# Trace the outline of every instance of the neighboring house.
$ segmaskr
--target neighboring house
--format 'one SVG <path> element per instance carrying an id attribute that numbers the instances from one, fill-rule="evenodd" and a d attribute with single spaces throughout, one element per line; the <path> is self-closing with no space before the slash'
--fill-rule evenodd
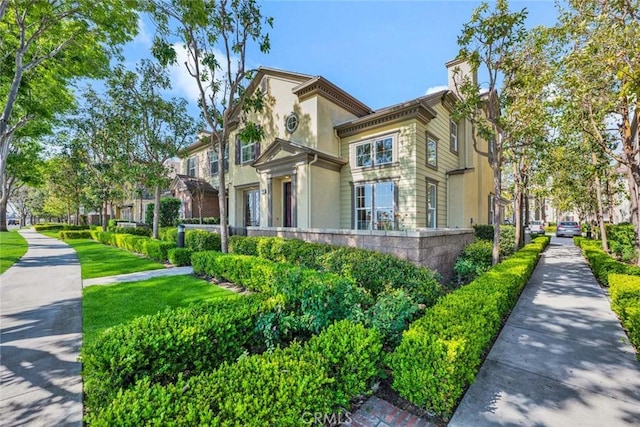
<path id="1" fill-rule="evenodd" d="M 229 226 L 234 227 L 287 227 L 307 229 L 414 230 L 441 228 L 466 228 L 477 223 L 490 223 L 492 216 L 492 171 L 487 159 L 474 152 L 470 123 L 466 121 L 454 122 L 451 112 L 457 98 L 453 90 L 445 90 L 375 111 L 325 78 L 261 67 L 247 90 L 251 93 L 259 87 L 266 97 L 264 111 L 235 119 L 223 164 L 226 174 Z M 222 166 L 216 152 L 211 150 L 210 137 L 204 137 L 187 149 L 180 168 L 182 174 L 209 182 L 218 191 L 217 169 Z M 246 119 L 263 126 L 264 140 L 241 143 L 237 136 Z M 449 87 L 453 89 L 453 68 L 462 64 L 452 60 L 447 66 L 449 73 Z M 487 149 L 486 142 L 480 141 L 482 151 Z"/>
<path id="2" fill-rule="evenodd" d="M 211 186 L 208 182 L 189 175 L 176 174 L 171 184 L 170 190 L 173 196 L 179 198 L 182 202 L 180 218 L 201 218 L 214 217 L 219 218 L 218 191 Z"/>

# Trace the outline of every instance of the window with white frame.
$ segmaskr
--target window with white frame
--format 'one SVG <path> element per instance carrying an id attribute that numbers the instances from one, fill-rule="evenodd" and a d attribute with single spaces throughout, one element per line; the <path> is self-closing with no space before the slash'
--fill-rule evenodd
<path id="1" fill-rule="evenodd" d="M 427 155 L 427 165 L 434 168 L 437 168 L 437 139 L 427 133 L 426 137 L 427 141 L 426 147 Z"/>
<path id="2" fill-rule="evenodd" d="M 210 170 L 212 176 L 218 173 L 219 169 L 219 158 L 217 150 L 210 150 L 209 154 L 210 160 Z M 229 145 L 226 143 L 224 153 L 225 153 L 224 158 L 224 171 L 228 173 L 229 165 Z"/>
<path id="3" fill-rule="evenodd" d="M 244 192 L 245 218 L 245 226 L 260 226 L 260 189 L 252 189 Z"/>
<path id="4" fill-rule="evenodd" d="M 450 150 L 457 153 L 459 150 L 458 126 L 458 125 L 459 124 L 452 120 L 450 120 Z"/>
<path id="5" fill-rule="evenodd" d="M 354 214 L 355 221 L 354 228 L 361 230 L 393 230 L 395 227 L 395 193 L 396 187 L 394 183 L 390 181 L 385 181 L 376 183 L 362 184 L 354 186 L 355 198 Z"/>
<path id="6" fill-rule="evenodd" d="M 187 161 L 187 175 L 192 177 L 196 177 L 196 158 L 194 157 L 190 157 Z"/>
<path id="7" fill-rule="evenodd" d="M 241 142 L 240 163 L 246 163 L 255 160 L 256 145 L 256 141 L 248 141 L 246 142 Z"/>
<path id="8" fill-rule="evenodd" d="M 395 137 L 391 136 L 387 136 L 360 143 L 354 145 L 354 156 L 353 161 L 356 168 L 370 167 L 372 166 L 390 164 L 394 162 L 394 149 Z"/>
<path id="9" fill-rule="evenodd" d="M 427 185 L 427 228 L 437 228 L 437 183 L 428 180 Z"/>

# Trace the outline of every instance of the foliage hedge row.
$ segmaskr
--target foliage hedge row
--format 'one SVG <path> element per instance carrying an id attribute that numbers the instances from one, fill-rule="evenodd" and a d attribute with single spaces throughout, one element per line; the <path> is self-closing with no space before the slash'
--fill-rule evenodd
<path id="1" fill-rule="evenodd" d="M 600 241 L 587 239 L 583 237 L 575 236 L 574 243 L 581 248 L 584 255 L 588 261 L 593 272 L 598 281 L 604 286 L 609 286 L 609 274 L 616 273 L 629 275 L 640 276 L 640 267 L 623 263 L 614 259 L 602 249 Z"/>
<path id="2" fill-rule="evenodd" d="M 170 263 L 178 267 L 183 266 L 187 266 L 191 265 L 191 258 L 193 251 L 188 248 L 173 248 L 168 250 L 168 258 Z"/>
<path id="3" fill-rule="evenodd" d="M 220 222 L 220 218 L 216 217 L 203 217 L 201 222 L 199 218 L 188 218 L 180 219 L 178 222 L 182 224 L 208 224 L 212 225 L 219 224 Z"/>
<path id="4" fill-rule="evenodd" d="M 181 199 L 170 197 L 165 197 L 160 199 L 159 222 L 159 227 L 175 226 L 178 222 L 180 208 L 182 204 Z M 145 223 L 150 226 L 153 224 L 154 211 L 155 207 L 155 203 L 149 203 L 146 208 L 145 215 Z"/>
<path id="5" fill-rule="evenodd" d="M 267 310 L 258 319 L 257 328 L 261 333 L 267 346 L 271 348 L 298 338 L 304 339 L 321 331 L 336 320 L 348 319 L 361 322 L 380 331 L 385 342 L 390 345 L 397 344 L 400 334 L 408 325 L 418 312 L 419 306 L 411 294 L 401 289 L 388 289 L 374 296 L 365 289 L 356 285 L 352 279 L 331 273 L 323 272 L 289 264 L 246 255 L 225 254 L 214 251 L 192 253 L 192 264 L 195 273 L 228 280 L 233 283 L 269 297 Z"/>
<path id="6" fill-rule="evenodd" d="M 284 262 L 319 271 L 333 273 L 354 280 L 357 285 L 365 289 L 374 296 L 388 289 L 403 289 L 413 296 L 416 302 L 430 306 L 437 299 L 441 291 L 437 276 L 434 272 L 392 255 L 364 249 L 336 246 L 293 239 L 286 239 L 275 237 L 255 237 L 231 236 L 229 240 L 229 249 L 231 253 L 256 256 L 276 262 Z"/>
<path id="7" fill-rule="evenodd" d="M 611 304 L 612 309 L 618 314 L 622 324 L 627 331 L 630 341 L 636 348 L 640 350 L 640 277 L 620 274 L 611 274 L 609 277 Z M 640 353 L 637 353 L 637 357 L 640 361 Z"/>
<path id="8" fill-rule="evenodd" d="M 122 227 L 118 226 L 114 227 L 109 231 L 120 234 L 130 234 L 140 236 L 151 237 L 152 233 L 151 228 L 147 227 Z"/>
<path id="9" fill-rule="evenodd" d="M 62 230 L 58 232 L 58 237 L 65 240 L 68 239 L 90 239 L 92 238 L 90 230 Z"/>
<path id="10" fill-rule="evenodd" d="M 177 381 L 179 375 L 193 375 L 213 369 L 225 361 L 233 361 L 246 351 L 256 346 L 258 342 L 254 327 L 261 305 L 260 299 L 256 296 L 246 296 L 207 303 L 158 313 L 154 315 L 139 317 L 128 323 L 107 329 L 92 345 L 82 348 L 84 388 L 86 396 L 85 404 L 89 411 L 95 411 L 103 407 L 114 398 L 119 390 L 129 388 L 145 377 L 151 382 L 164 384 Z"/>
<path id="11" fill-rule="evenodd" d="M 138 236 L 130 234 L 122 234 L 92 230 L 91 237 L 95 240 L 101 243 L 121 248 L 148 256 L 150 258 L 160 262 L 165 262 L 168 258 L 168 250 L 174 248 L 178 245 L 173 242 L 169 242 L 158 240 L 143 236 Z"/>
<path id="12" fill-rule="evenodd" d="M 58 224 L 36 224 L 34 227 L 35 231 L 39 232 L 42 231 L 56 231 L 67 230 L 71 231 L 76 230 L 89 230 L 91 226 L 85 225 L 80 225 Z"/>
<path id="13" fill-rule="evenodd" d="M 521 291 L 527 282 L 538 260 L 538 255 L 546 246 L 550 240 L 549 236 L 540 237 L 469 284 L 441 298 L 437 304 L 427 310 L 424 316 L 413 323 L 403 335 L 401 343 L 388 359 L 388 364 L 392 369 L 393 387 L 403 397 L 421 407 L 440 415 L 449 416 L 467 386 L 473 381 L 481 362 L 482 356 L 501 327 L 502 320 L 516 303 Z"/>
<path id="14" fill-rule="evenodd" d="M 610 250 L 620 261 L 628 263 L 634 262 L 637 258 L 635 243 L 636 234 L 634 226 L 631 224 L 607 224 L 606 226 L 607 238 Z"/>
<path id="15" fill-rule="evenodd" d="M 119 394 L 110 406 L 88 416 L 88 424 L 96 426 L 129 425 L 161 425 L 190 426 L 194 425 L 295 426 L 311 424 L 315 413 L 328 414 L 344 411 L 352 398 L 367 393 L 379 372 L 382 346 L 378 332 L 346 321 L 334 324 L 303 345 L 295 343 L 286 348 L 251 356 L 242 357 L 235 363 L 225 362 L 216 370 L 187 378 L 181 377 L 174 383 L 164 385 L 145 379 L 139 382 L 132 388 Z"/>

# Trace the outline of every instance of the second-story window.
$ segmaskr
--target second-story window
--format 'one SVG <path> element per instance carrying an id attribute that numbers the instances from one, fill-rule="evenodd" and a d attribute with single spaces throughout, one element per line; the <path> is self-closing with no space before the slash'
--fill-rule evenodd
<path id="1" fill-rule="evenodd" d="M 394 162 L 394 137 L 392 136 L 385 137 L 368 141 L 354 145 L 354 164 L 356 168 L 370 167 L 372 166 L 390 164 Z"/>
<path id="2" fill-rule="evenodd" d="M 427 153 L 427 165 L 434 168 L 437 168 L 437 139 L 428 134 L 427 133 L 426 137 L 427 141 L 426 149 Z"/>
<path id="3" fill-rule="evenodd" d="M 210 158 L 210 167 L 211 175 L 217 174 L 219 170 L 219 157 L 216 150 L 210 150 L 209 154 Z M 226 143 L 224 153 L 225 153 L 224 158 L 224 171 L 228 173 L 229 165 L 229 147 Z"/>
<path id="4" fill-rule="evenodd" d="M 239 136 L 236 137 L 235 154 L 235 164 L 244 164 L 252 162 L 257 159 L 260 155 L 260 145 L 259 141 L 249 140 L 251 141 L 242 141 Z"/>
<path id="5" fill-rule="evenodd" d="M 453 152 L 457 153 L 459 150 L 458 124 L 458 123 L 450 119 L 450 150 Z"/>
<path id="6" fill-rule="evenodd" d="M 189 157 L 187 161 L 187 175 L 192 177 L 196 177 L 196 157 Z"/>

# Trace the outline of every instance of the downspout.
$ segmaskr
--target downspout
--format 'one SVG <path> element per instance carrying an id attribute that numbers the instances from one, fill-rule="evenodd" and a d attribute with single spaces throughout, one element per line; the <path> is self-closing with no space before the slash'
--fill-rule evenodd
<path id="1" fill-rule="evenodd" d="M 450 179 L 450 175 L 446 174 L 446 204 L 447 219 L 446 226 L 448 228 L 450 228 Z"/>
<path id="2" fill-rule="evenodd" d="M 314 154 L 314 159 L 310 162 L 308 163 L 307 180 L 308 196 L 307 200 L 308 208 L 307 206 L 308 219 L 307 228 L 312 228 L 311 225 L 311 198 L 312 194 L 311 185 L 311 166 L 317 162 L 318 160 L 318 154 Z"/>

